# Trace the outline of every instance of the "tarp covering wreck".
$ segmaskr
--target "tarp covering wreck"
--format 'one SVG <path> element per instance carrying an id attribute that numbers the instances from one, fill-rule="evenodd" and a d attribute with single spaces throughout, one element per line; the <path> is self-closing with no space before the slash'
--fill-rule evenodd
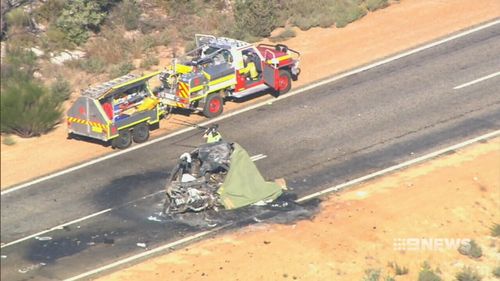
<path id="1" fill-rule="evenodd" d="M 248 154 L 239 144 L 234 143 L 234 149 L 230 159 L 230 168 L 221 187 L 217 191 L 220 196 L 221 204 L 227 209 L 234 209 L 256 203 L 260 201 L 272 201 L 282 194 L 282 190 L 280 186 L 274 182 L 269 182 L 265 180 Z"/>

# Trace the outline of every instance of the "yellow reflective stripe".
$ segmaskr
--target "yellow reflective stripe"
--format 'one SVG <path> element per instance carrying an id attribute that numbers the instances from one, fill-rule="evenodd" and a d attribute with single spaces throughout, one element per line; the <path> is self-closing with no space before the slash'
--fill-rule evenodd
<path id="1" fill-rule="evenodd" d="M 290 55 L 284 55 L 286 56 L 277 57 L 275 58 L 279 61 L 282 61 L 288 59 L 292 58 L 291 57 Z M 270 60 L 265 61 L 269 64 L 271 64 L 273 59 L 268 59 Z"/>
<path id="2" fill-rule="evenodd" d="M 224 82 L 235 78 L 235 74 L 231 74 L 226 76 L 225 76 L 215 80 L 209 82 L 209 85 L 212 85 Z"/>
<path id="3" fill-rule="evenodd" d="M 203 85 L 201 85 L 191 88 L 191 92 L 196 92 L 203 89 Z"/>

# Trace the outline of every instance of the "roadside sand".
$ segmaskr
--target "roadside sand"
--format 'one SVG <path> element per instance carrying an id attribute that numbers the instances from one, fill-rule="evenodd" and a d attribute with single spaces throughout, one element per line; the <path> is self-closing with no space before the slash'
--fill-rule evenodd
<path id="1" fill-rule="evenodd" d="M 473 0 L 453 0 L 447 1 L 425 0 L 405 0 L 398 4 L 394 4 L 387 8 L 369 14 L 362 19 L 342 29 L 331 28 L 327 29 L 316 28 L 306 32 L 298 31 L 297 36 L 285 42 L 291 47 L 302 52 L 302 73 L 298 83 L 293 84 L 295 88 L 319 79 L 324 78 L 349 69 L 424 43 L 457 31 L 492 19 L 500 16 L 500 0 L 484 0 L 479 4 Z M 12 146 L 1 145 L 1 189 L 39 177 L 111 152 L 111 148 L 92 143 L 67 139 L 66 126 L 64 122 L 52 132 L 39 138 L 25 139 L 15 138 L 16 144 Z M 181 127 L 164 119 L 160 129 L 152 133 L 153 138 Z M 245 103 L 226 103 L 227 112 L 271 97 L 265 96 Z M 203 117 L 194 114 L 189 117 L 176 116 L 177 119 L 196 121 L 205 120 Z"/>
<path id="2" fill-rule="evenodd" d="M 299 221 L 290 225 L 258 224 L 194 244 L 186 248 L 149 260 L 99 279 L 100 281 L 133 280 L 151 281 L 156 280 L 335 280 L 362 280 L 366 269 L 380 269 L 383 277 L 396 275 L 388 264 L 393 262 L 410 270 L 407 275 L 396 276 L 396 280 L 417 280 L 421 265 L 426 260 L 434 268 L 438 267 L 444 280 L 454 280 L 454 275 L 465 265 L 473 267 L 487 280 L 496 280 L 491 273 L 495 266 L 500 266 L 500 238 L 489 237 L 492 224 L 500 222 L 500 137 L 487 143 L 479 143 L 459 151 L 363 184 L 357 187 L 325 199 L 321 210 L 314 219 Z M 455 247 L 438 250 L 416 250 L 398 251 L 393 247 L 396 238 L 423 238 L 474 239 L 482 247 L 483 255 L 478 261 L 459 254 Z"/>

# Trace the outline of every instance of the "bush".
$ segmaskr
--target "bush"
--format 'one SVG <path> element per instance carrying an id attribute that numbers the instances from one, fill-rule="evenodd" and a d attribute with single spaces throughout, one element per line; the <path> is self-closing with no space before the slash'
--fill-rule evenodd
<path id="1" fill-rule="evenodd" d="M 135 69 L 134 65 L 132 63 L 128 62 L 123 62 L 119 64 L 112 67 L 110 71 L 110 74 L 111 78 L 114 78 L 122 76 L 129 73 L 130 72 Z"/>
<path id="2" fill-rule="evenodd" d="M 243 34 L 243 35 L 247 33 L 252 36 L 257 37 L 267 37 L 279 25 L 278 20 L 278 15 L 277 11 L 279 8 L 277 0 L 255 0 L 251 1 L 241 0 L 236 0 L 234 9 L 236 25 L 237 30 Z"/>
<path id="3" fill-rule="evenodd" d="M 73 0 L 67 2 L 61 14 L 57 20 L 57 25 L 66 35 L 69 40 L 79 45 L 87 41 L 89 36 L 88 31 L 97 31 L 100 25 L 106 17 L 106 11 L 103 9 L 105 5 L 104 5 L 98 1 Z"/>
<path id="4" fill-rule="evenodd" d="M 136 0 L 124 0 L 117 8 L 117 17 L 123 22 L 121 22 L 125 29 L 130 31 L 131 30 L 136 30 L 139 26 L 140 20 L 140 16 L 142 11 L 140 6 Z"/>
<path id="5" fill-rule="evenodd" d="M 11 135 L 6 135 L 3 140 L 3 143 L 6 145 L 11 146 L 15 144 L 16 143 L 14 139 L 13 139 Z"/>
<path id="6" fill-rule="evenodd" d="M 500 224 L 497 223 L 495 224 L 491 227 L 491 235 L 494 237 L 499 237 L 500 235 Z"/>
<path id="7" fill-rule="evenodd" d="M 30 17 L 28 13 L 26 13 L 22 7 L 20 7 L 12 10 L 6 14 L 6 18 L 7 24 L 12 26 L 19 27 L 25 27 L 30 25 L 31 23 Z"/>
<path id="8" fill-rule="evenodd" d="M 54 23 L 60 15 L 66 3 L 66 0 L 48 0 L 36 10 L 36 15 L 39 17 L 45 20 L 50 23 Z"/>
<path id="9" fill-rule="evenodd" d="M 356 1 L 350 0 L 344 0 L 342 1 L 338 1 L 334 8 L 335 24 L 337 28 L 341 28 L 354 21 L 366 15 L 366 11 L 361 7 L 359 5 Z"/>
<path id="10" fill-rule="evenodd" d="M 87 72 L 96 74 L 103 73 L 106 65 L 105 62 L 98 58 L 93 57 L 93 58 L 86 59 L 75 61 L 77 62 L 77 66 Z"/>
<path id="11" fill-rule="evenodd" d="M 366 0 L 366 6 L 369 11 L 374 11 L 378 9 L 384 8 L 388 6 L 388 0 Z"/>
<path id="12" fill-rule="evenodd" d="M 469 267 L 464 267 L 461 271 L 456 274 L 455 277 L 457 281 L 480 281 L 483 279 L 482 278 L 477 272 Z"/>
<path id="13" fill-rule="evenodd" d="M 430 267 L 429 263 L 425 262 L 424 263 L 418 276 L 418 281 L 442 281 L 443 279 Z"/>
<path id="14" fill-rule="evenodd" d="M 363 281 L 378 281 L 380 278 L 380 274 L 381 274 L 379 269 L 367 269 L 369 270 L 365 270 L 365 275 L 363 279 Z"/>
<path id="15" fill-rule="evenodd" d="M 269 37 L 270 41 L 275 42 L 279 42 L 284 41 L 288 39 L 296 36 L 296 32 L 292 29 L 290 28 L 286 28 L 276 36 L 274 37 Z"/>
<path id="16" fill-rule="evenodd" d="M 407 267 L 401 266 L 395 262 L 391 262 L 390 264 L 389 262 L 389 268 L 390 266 L 393 270 L 394 269 L 396 275 L 404 275 L 408 274 L 409 270 Z"/>
<path id="17" fill-rule="evenodd" d="M 146 69 L 150 67 L 150 66 L 157 65 L 159 64 L 159 60 L 153 53 L 152 55 L 148 55 L 141 63 L 140 67 L 142 68 L 146 68 Z"/>
<path id="18" fill-rule="evenodd" d="M 73 49 L 74 47 L 73 43 L 72 43 L 66 38 L 66 34 L 60 29 L 55 25 L 49 25 L 48 29 L 47 30 L 42 38 L 45 45 L 44 47 L 48 50 L 52 50 L 50 51 L 56 50 Z"/>
<path id="19" fill-rule="evenodd" d="M 55 81 L 51 84 L 50 90 L 52 95 L 57 101 L 62 102 L 68 99 L 69 99 L 71 92 L 71 88 L 69 82 L 62 77 L 63 76 L 58 76 Z"/>
<path id="20" fill-rule="evenodd" d="M 48 90 L 39 83 L 33 80 L 16 81 L 8 80 L 3 88 L 0 108 L 1 120 L 1 133 L 17 134 L 22 137 L 30 137 L 37 136 L 48 131 L 56 125 L 61 117 L 61 112 L 59 108 L 59 102 L 52 96 Z"/>
<path id="21" fill-rule="evenodd" d="M 492 272 L 492 273 L 495 277 L 500 278 L 500 266 L 498 266 L 494 268 Z"/>
<path id="22" fill-rule="evenodd" d="M 463 244 L 458 248 L 459 253 L 460 253 L 463 255 L 465 255 L 475 259 L 480 258 L 482 255 L 482 250 L 480 246 L 473 240 L 472 239 L 469 243 Z"/>

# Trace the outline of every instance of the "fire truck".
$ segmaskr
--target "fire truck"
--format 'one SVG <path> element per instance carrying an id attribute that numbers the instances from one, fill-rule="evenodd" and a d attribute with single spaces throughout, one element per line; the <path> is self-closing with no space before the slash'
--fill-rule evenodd
<path id="1" fill-rule="evenodd" d="M 281 44 L 274 45 L 266 44 L 254 45 L 238 40 L 207 35 L 196 35 L 196 48 L 180 58 L 173 60 L 172 64 L 163 70 L 143 75 L 129 74 L 85 89 L 67 112 L 68 134 L 72 137 L 85 137 L 111 143 L 113 147 L 123 149 L 129 147 L 133 142 L 140 143 L 148 141 L 150 128 L 155 125 L 174 108 L 182 108 L 201 112 L 207 117 L 211 118 L 222 114 L 225 99 L 240 98 L 259 92 L 270 90 L 278 94 L 284 94 L 290 90 L 292 81 L 296 80 L 300 72 L 299 63 L 300 53 Z M 159 87 L 152 89 L 147 82 L 154 77 L 159 77 L 161 82 Z"/>
<path id="2" fill-rule="evenodd" d="M 171 65 L 161 72 L 159 77 L 162 82 L 161 88 L 158 92 L 158 97 L 167 105 L 174 108 L 183 108 L 200 111 L 207 117 L 211 118 L 220 115 L 223 111 L 224 101 L 229 98 L 242 98 L 255 93 L 270 90 L 278 94 L 284 94 L 290 90 L 292 81 L 297 80 L 300 70 L 299 65 L 300 53 L 282 44 L 273 45 L 267 44 L 260 44 L 255 46 L 246 42 L 234 39 L 197 34 L 195 38 L 197 47 L 179 59 L 175 59 Z"/>

